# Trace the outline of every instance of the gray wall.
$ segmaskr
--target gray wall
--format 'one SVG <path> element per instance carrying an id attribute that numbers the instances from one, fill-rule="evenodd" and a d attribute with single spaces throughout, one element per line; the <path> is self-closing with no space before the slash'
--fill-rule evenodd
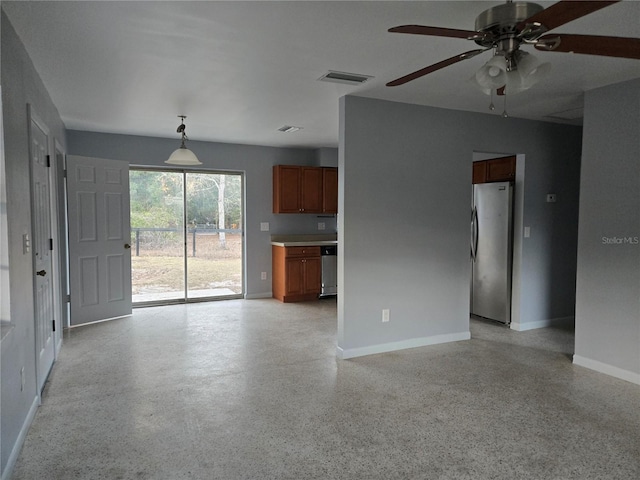
<path id="1" fill-rule="evenodd" d="M 473 152 L 512 152 L 526 157 L 522 224 L 531 227 L 531 238 L 522 239 L 520 293 L 520 322 L 537 326 L 574 315 L 577 218 L 581 132 L 579 127 L 513 119 L 348 96 L 340 100 L 340 197 L 339 240 L 342 246 L 339 256 L 340 291 L 338 309 L 338 350 L 350 356 L 457 338 L 468 332 L 469 306 L 469 230 L 472 160 Z M 391 322 L 382 324 L 380 311 L 389 307 Z M 553 205 L 545 202 L 546 193 L 556 193 L 559 201 Z"/>
<path id="2" fill-rule="evenodd" d="M 32 253 L 24 254 L 22 247 L 22 235 L 31 231 L 28 122 L 27 117 L 27 104 L 31 104 L 35 112 L 50 130 L 49 141 L 50 155 L 54 152 L 54 138 L 65 146 L 65 131 L 59 115 L 22 44 L 3 11 L 1 18 L 1 75 L 6 178 L 7 210 L 10 304 L 10 326 L 2 340 L 0 348 L 1 354 L 1 470 L 3 475 L 21 433 L 25 431 L 37 403 L 34 322 Z M 23 367 L 25 376 L 25 388 L 21 391 L 20 371 Z"/>
<path id="3" fill-rule="evenodd" d="M 576 311 L 576 340 L 574 362 L 585 366 L 640 383 L 640 108 L 640 79 L 595 90 L 586 94 L 581 182 Z"/>
<path id="4" fill-rule="evenodd" d="M 317 162 L 317 166 L 330 167 L 338 167 L 338 148 L 332 148 L 324 147 L 316 150 Z"/>
<path id="5" fill-rule="evenodd" d="M 334 149 L 296 149 L 204 142 L 189 140 L 188 146 L 204 164 L 197 169 L 243 172 L 245 176 L 246 272 L 246 293 L 248 298 L 271 296 L 271 255 L 270 234 L 281 234 L 336 233 L 336 220 L 333 216 L 319 219 L 316 215 L 272 214 L 272 166 L 276 164 L 319 165 L 319 161 L 329 162 Z M 69 130 L 67 134 L 69 154 L 107 159 L 128 161 L 132 166 L 151 166 L 172 168 L 164 162 L 180 143 L 177 137 L 171 139 L 98 133 Z M 260 222 L 270 222 L 270 232 L 260 231 Z M 325 223 L 325 230 L 318 231 L 318 221 Z M 267 272 L 267 280 L 261 280 L 261 272 Z"/>

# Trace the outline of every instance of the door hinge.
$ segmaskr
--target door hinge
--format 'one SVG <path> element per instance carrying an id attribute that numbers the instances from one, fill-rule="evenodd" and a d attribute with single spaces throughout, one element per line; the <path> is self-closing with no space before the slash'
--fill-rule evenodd
<path id="1" fill-rule="evenodd" d="M 54 332 L 56 331 L 55 320 L 54 318 L 52 321 L 52 331 Z"/>
<path id="2" fill-rule="evenodd" d="M 63 172 L 63 177 L 66 178 L 67 178 L 67 169 L 64 169 Z"/>
<path id="3" fill-rule="evenodd" d="M 51 168 L 51 160 L 50 155 L 46 155 L 47 167 Z"/>
<path id="4" fill-rule="evenodd" d="M 51 250 L 52 252 L 53 248 L 53 239 L 50 238 L 49 241 L 49 250 Z"/>
<path id="5" fill-rule="evenodd" d="M 66 303 L 70 303 L 70 296 L 68 293 L 65 297 L 65 301 Z"/>

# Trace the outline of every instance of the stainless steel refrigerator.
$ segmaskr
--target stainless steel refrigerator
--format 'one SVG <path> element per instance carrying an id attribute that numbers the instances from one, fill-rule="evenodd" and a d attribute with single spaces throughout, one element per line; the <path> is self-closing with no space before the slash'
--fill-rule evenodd
<path id="1" fill-rule="evenodd" d="M 510 182 L 476 184 L 473 187 L 473 199 L 471 229 L 471 257 L 472 265 L 471 314 L 509 324 L 511 320 L 511 282 L 512 260 L 512 207 L 513 187 Z"/>

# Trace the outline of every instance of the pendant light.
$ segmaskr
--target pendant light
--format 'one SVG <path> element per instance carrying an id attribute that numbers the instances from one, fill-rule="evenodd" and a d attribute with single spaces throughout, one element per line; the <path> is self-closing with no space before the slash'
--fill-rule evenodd
<path id="1" fill-rule="evenodd" d="M 169 164 L 185 166 L 201 165 L 202 164 L 193 152 L 186 148 L 185 142 L 188 138 L 185 133 L 186 127 L 184 123 L 185 115 L 178 115 L 181 120 L 181 125 L 178 125 L 177 132 L 181 134 L 181 146 L 172 153 L 165 163 Z"/>

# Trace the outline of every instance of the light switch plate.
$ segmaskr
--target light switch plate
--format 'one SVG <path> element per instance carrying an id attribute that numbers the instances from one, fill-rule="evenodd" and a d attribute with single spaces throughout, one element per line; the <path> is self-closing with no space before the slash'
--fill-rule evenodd
<path id="1" fill-rule="evenodd" d="M 269 231 L 269 222 L 261 222 L 260 225 L 260 231 Z"/>
<path id="2" fill-rule="evenodd" d="M 25 254 L 30 253 L 31 249 L 31 241 L 28 233 L 24 233 L 26 234 L 23 234 L 23 254 Z"/>
<path id="3" fill-rule="evenodd" d="M 525 226 L 524 229 L 524 236 L 525 238 L 529 238 L 530 236 L 530 228 L 529 226 Z"/>

